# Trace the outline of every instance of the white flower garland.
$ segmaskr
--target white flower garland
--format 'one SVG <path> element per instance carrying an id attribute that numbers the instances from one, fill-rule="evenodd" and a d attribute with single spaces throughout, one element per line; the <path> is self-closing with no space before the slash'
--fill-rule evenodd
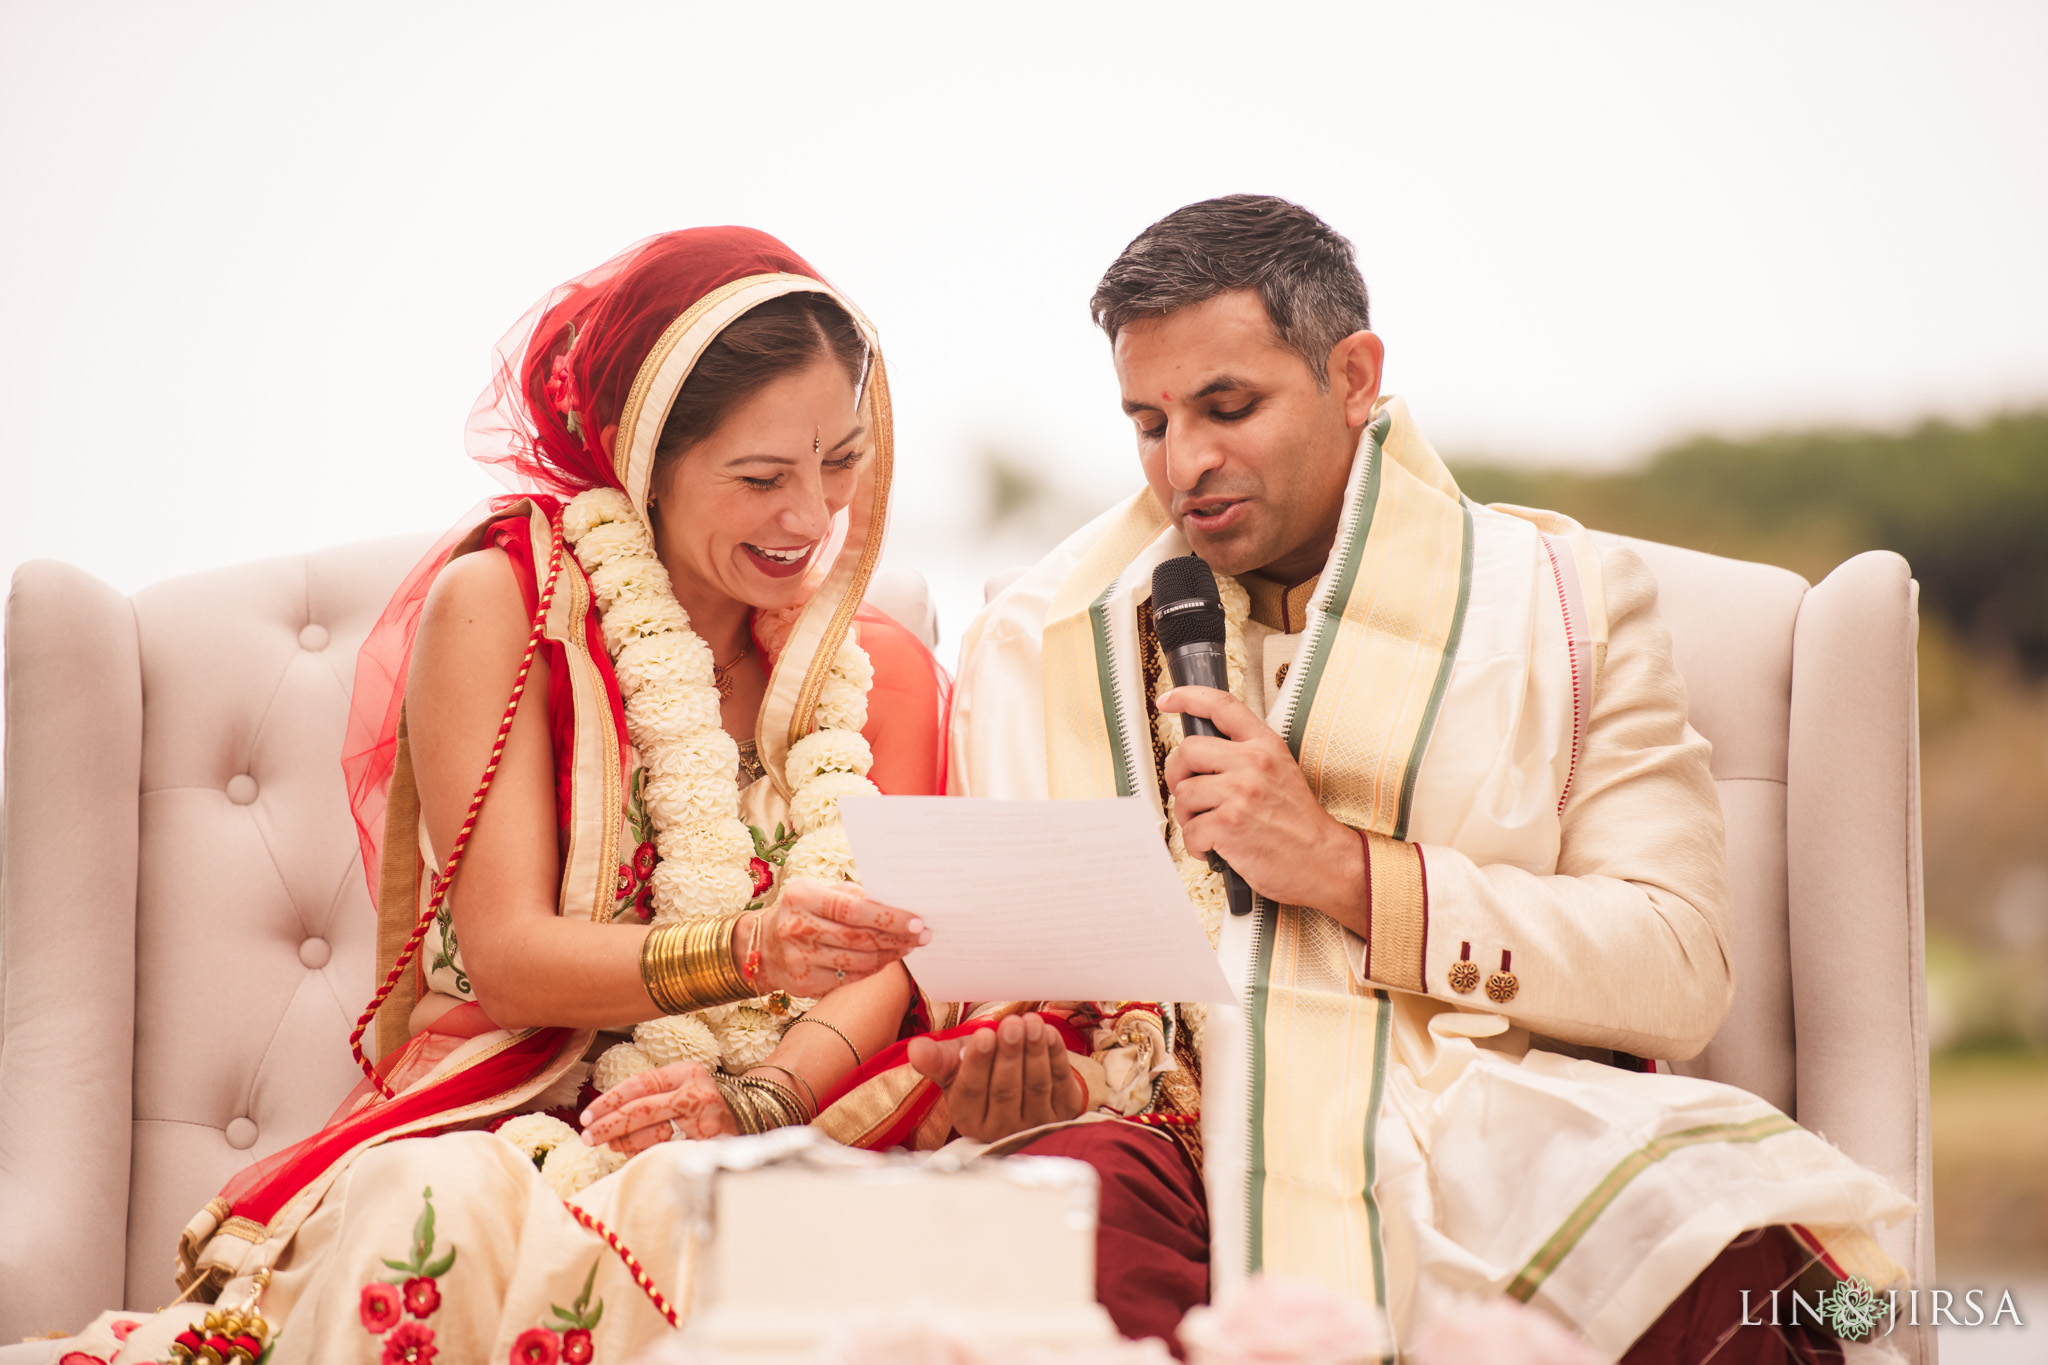
<path id="1" fill-rule="evenodd" d="M 563 512 L 563 534 L 588 576 L 599 604 L 601 629 L 623 693 L 628 734 L 646 771 L 645 800 L 660 860 L 651 878 L 655 926 L 742 910 L 754 900 L 752 832 L 738 816 L 737 745 L 722 727 L 711 650 L 690 628 L 644 522 L 624 492 L 597 488 L 572 498 Z M 840 797 L 879 790 L 867 779 L 874 757 L 863 734 L 874 673 L 870 659 L 849 632 L 831 664 L 815 714 L 820 728 L 791 747 L 784 770 L 792 792 L 789 821 L 797 834 L 771 896 L 792 876 L 847 882 L 855 875 L 850 847 L 838 820 Z M 736 1073 L 765 1059 L 788 1024 L 761 999 L 650 1020 L 635 1028 L 633 1041 L 609 1048 L 594 1065 L 593 1084 L 603 1092 L 638 1072 L 682 1058 Z"/>
<path id="2" fill-rule="evenodd" d="M 1218 942 L 1228 899 L 1221 874 L 1210 870 L 1206 859 L 1193 857 L 1186 847 L 1176 813 L 1177 800 L 1169 795 L 1167 808 L 1168 846 L 1184 886 L 1212 946 Z M 1232 577 L 1218 575 L 1216 580 L 1225 615 L 1225 653 L 1230 692 L 1242 700 L 1247 656 L 1243 633 L 1250 606 L 1247 591 Z M 1185 735 L 1179 714 L 1161 711 L 1157 716 L 1157 736 L 1169 755 Z M 1207 1009 L 1199 1004 L 1182 1002 L 1175 1009 L 1197 1045 Z M 1162 657 L 1153 685 L 1154 698 L 1161 697 L 1175 685 Z"/>

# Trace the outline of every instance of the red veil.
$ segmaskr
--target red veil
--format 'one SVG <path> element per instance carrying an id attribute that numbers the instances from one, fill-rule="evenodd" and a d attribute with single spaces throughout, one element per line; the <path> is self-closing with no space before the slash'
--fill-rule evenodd
<path id="1" fill-rule="evenodd" d="M 639 368 L 662 335 L 686 308 L 732 282 L 752 276 L 785 274 L 825 281 L 810 265 L 778 240 L 753 228 L 726 226 L 683 230 L 652 236 L 546 294 L 495 346 L 491 381 L 465 424 L 467 452 L 517 494 L 545 494 L 567 499 L 597 486 L 624 487 L 611 453 L 616 426 Z M 427 593 L 452 550 L 483 518 L 481 508 L 439 540 L 404 579 L 360 649 L 341 761 L 373 903 L 378 896 L 386 808 L 409 656 Z M 489 511 L 502 511 L 518 500 L 512 496 L 491 499 Z"/>

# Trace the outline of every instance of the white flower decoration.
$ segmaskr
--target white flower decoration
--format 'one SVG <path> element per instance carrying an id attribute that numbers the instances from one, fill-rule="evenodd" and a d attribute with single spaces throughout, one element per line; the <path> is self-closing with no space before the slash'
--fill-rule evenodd
<path id="1" fill-rule="evenodd" d="M 682 862 L 706 866 L 745 867 L 754 854 L 752 835 L 745 823 L 733 817 L 693 822 L 658 830 L 655 837 L 657 851 L 664 862 Z"/>
<path id="2" fill-rule="evenodd" d="M 639 524 L 639 515 L 624 491 L 608 488 L 599 488 L 582 493 L 568 503 L 563 512 L 564 535 L 571 545 L 579 547 L 582 539 L 592 530 L 606 523 L 625 522 Z"/>
<path id="3" fill-rule="evenodd" d="M 616 647 L 611 646 L 611 634 L 607 634 L 607 644 L 612 650 L 622 693 L 629 698 L 643 687 L 670 684 L 712 687 L 714 663 L 709 647 L 693 633 L 678 631 L 662 635 L 634 639 Z"/>
<path id="4" fill-rule="evenodd" d="M 765 1011 L 742 1005 L 723 1012 L 721 1018 L 711 1023 L 710 1031 L 716 1035 L 724 1069 L 731 1074 L 738 1074 L 767 1060 L 779 1041 L 782 1030 L 781 1022 Z"/>
<path id="5" fill-rule="evenodd" d="M 664 923 L 730 913 L 744 908 L 752 900 L 753 880 L 746 868 L 665 861 L 658 864 L 651 879 L 654 892 L 655 922 Z"/>
<path id="6" fill-rule="evenodd" d="M 636 517 L 630 520 L 609 522 L 595 526 L 574 542 L 577 558 L 594 577 L 598 567 L 618 560 L 632 558 L 655 559 L 656 553 L 650 534 Z"/>
<path id="7" fill-rule="evenodd" d="M 559 1146 L 548 1153 L 541 1166 L 541 1175 L 560 1199 L 568 1199 L 623 1165 L 626 1159 L 608 1148 L 585 1146 L 580 1142 Z"/>
<path id="8" fill-rule="evenodd" d="M 790 803 L 789 813 L 792 826 L 803 834 L 838 824 L 840 816 L 839 802 L 843 796 L 879 795 L 879 789 L 866 778 L 849 772 L 827 772 L 812 778 L 796 788 Z"/>
<path id="9" fill-rule="evenodd" d="M 653 1068 L 654 1063 L 637 1044 L 629 1042 L 614 1045 L 601 1054 L 594 1065 L 591 1080 L 592 1085 L 601 1093 L 615 1088 L 634 1075 Z"/>
<path id="10" fill-rule="evenodd" d="M 591 570 L 589 576 L 593 592 L 602 608 L 608 610 L 618 603 L 659 596 L 673 596 L 673 589 L 667 572 L 658 559 L 651 556 L 631 555 L 613 559 Z"/>
<path id="11" fill-rule="evenodd" d="M 852 849 L 842 826 L 834 825 L 805 834 L 792 846 L 784 865 L 785 886 L 789 878 L 807 877 L 827 882 L 855 881 L 856 873 Z"/>
<path id="12" fill-rule="evenodd" d="M 515 1147 L 530 1159 L 538 1162 L 554 1149 L 566 1145 L 581 1146 L 580 1137 L 574 1128 L 553 1116 L 541 1112 L 517 1115 L 495 1131 L 497 1135 Z"/>
<path id="13" fill-rule="evenodd" d="M 651 878 L 656 925 L 739 910 L 753 901 L 754 835 L 738 817 L 737 746 L 723 728 L 710 648 L 692 631 L 641 515 L 618 490 L 599 489 L 572 498 L 563 515 L 564 534 L 592 585 L 603 635 L 625 703 L 626 731 L 646 775 L 641 791 L 660 859 Z M 850 633 L 829 665 L 815 717 L 818 730 L 794 746 L 785 769 L 793 795 L 790 822 L 800 831 L 783 873 L 843 882 L 853 878 L 852 852 L 838 823 L 838 800 L 851 792 L 876 790 L 865 778 L 874 758 L 863 736 L 874 665 Z M 776 1014 L 746 1005 L 730 1005 L 641 1024 L 633 1041 L 608 1048 L 592 1068 L 593 1085 L 607 1091 L 639 1072 L 683 1057 L 742 1070 L 769 1055 L 786 1025 Z M 542 1172 L 566 1196 L 602 1175 L 602 1158 L 564 1154 Z M 802 607 L 756 614 L 754 628 L 771 653 L 780 650 Z M 558 1140 L 542 1156 L 561 1151 Z"/>
<path id="14" fill-rule="evenodd" d="M 822 727 L 857 732 L 863 730 L 867 722 L 867 696 L 861 689 L 842 678 L 828 676 L 822 687 L 814 716 L 816 723 Z"/>
<path id="15" fill-rule="evenodd" d="M 634 1030 L 634 1042 L 655 1066 L 663 1066 L 678 1060 L 691 1060 L 712 1071 L 718 1067 L 722 1054 L 721 1042 L 704 1020 L 693 1014 L 660 1017 L 640 1024 Z"/>
<path id="16" fill-rule="evenodd" d="M 811 779 L 828 773 L 848 773 L 865 777 L 873 766 L 873 755 L 868 740 L 857 730 L 819 729 L 804 737 L 791 747 L 785 765 L 785 775 L 793 788 Z"/>
<path id="17" fill-rule="evenodd" d="M 641 737 L 651 743 L 682 744 L 697 734 L 721 727 L 720 700 L 714 687 L 700 685 L 638 688 L 634 695 L 626 700 L 625 709 L 630 735 Z"/>

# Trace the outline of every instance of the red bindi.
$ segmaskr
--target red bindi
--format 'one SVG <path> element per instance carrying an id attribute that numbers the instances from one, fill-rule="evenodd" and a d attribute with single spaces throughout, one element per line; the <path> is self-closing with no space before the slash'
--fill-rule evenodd
<path id="1" fill-rule="evenodd" d="M 1162 391 L 1162 401 L 1171 402 L 1172 398 L 1170 392 Z"/>

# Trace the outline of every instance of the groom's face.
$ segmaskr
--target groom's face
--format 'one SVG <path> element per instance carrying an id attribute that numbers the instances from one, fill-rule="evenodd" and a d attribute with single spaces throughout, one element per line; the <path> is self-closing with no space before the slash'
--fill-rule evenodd
<path id="1" fill-rule="evenodd" d="M 1217 573 L 1234 575 L 1261 568 L 1282 581 L 1295 582 L 1319 571 L 1334 541 L 1357 431 L 1347 423 L 1346 381 L 1339 373 L 1326 391 L 1298 354 L 1281 344 L 1257 292 L 1248 289 L 1223 294 L 1163 316 L 1130 322 L 1119 331 L 1113 353 L 1125 411 L 1136 425 L 1140 456 L 1151 490 L 1193 548 Z"/>

